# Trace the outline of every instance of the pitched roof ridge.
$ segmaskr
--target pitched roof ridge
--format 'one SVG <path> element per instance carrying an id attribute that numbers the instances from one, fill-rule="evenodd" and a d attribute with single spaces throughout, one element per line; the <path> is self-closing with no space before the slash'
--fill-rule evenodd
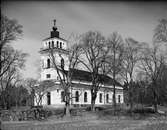
<path id="1" fill-rule="evenodd" d="M 90 77 L 91 73 L 91 72 L 79 69 L 76 69 L 70 68 L 70 70 L 74 70 L 73 76 L 72 79 L 81 80 L 87 81 L 90 82 L 91 80 L 91 75 Z M 113 86 L 113 81 L 115 80 L 111 77 L 107 75 L 101 74 L 99 74 L 100 78 L 102 78 L 106 84 L 110 84 L 111 85 L 112 84 Z M 122 86 L 116 79 L 115 82 L 117 86 L 121 86 L 122 88 Z M 104 76 L 103 78 L 101 77 Z"/>

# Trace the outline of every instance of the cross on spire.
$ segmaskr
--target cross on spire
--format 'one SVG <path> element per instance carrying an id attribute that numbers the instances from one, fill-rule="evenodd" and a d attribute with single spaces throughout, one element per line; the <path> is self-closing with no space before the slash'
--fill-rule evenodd
<path id="1" fill-rule="evenodd" d="M 54 27 L 56 27 L 56 19 L 53 20 L 54 24 Z"/>
<path id="2" fill-rule="evenodd" d="M 53 20 L 54 24 L 54 25 L 52 29 L 54 30 L 52 31 L 56 31 L 57 30 L 56 23 L 56 19 Z"/>

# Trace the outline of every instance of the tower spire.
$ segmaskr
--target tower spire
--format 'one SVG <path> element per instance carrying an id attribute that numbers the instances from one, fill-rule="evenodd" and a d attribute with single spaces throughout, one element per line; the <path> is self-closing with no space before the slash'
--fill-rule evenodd
<path id="1" fill-rule="evenodd" d="M 52 31 L 57 31 L 56 23 L 56 19 L 53 20 L 54 24 L 54 25 L 52 29 L 54 30 Z"/>
<path id="2" fill-rule="evenodd" d="M 56 19 L 53 20 L 54 24 L 54 27 L 56 27 Z"/>
<path id="3" fill-rule="evenodd" d="M 53 29 L 51 32 L 51 38 L 56 37 L 60 38 L 59 37 L 59 32 L 57 30 L 56 23 L 56 19 L 53 20 L 53 25 L 52 29 Z"/>

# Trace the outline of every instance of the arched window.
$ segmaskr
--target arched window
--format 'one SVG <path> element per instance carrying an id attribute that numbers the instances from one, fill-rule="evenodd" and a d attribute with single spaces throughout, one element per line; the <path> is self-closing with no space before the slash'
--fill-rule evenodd
<path id="1" fill-rule="evenodd" d="M 51 47 L 51 43 L 49 41 L 49 49 Z"/>
<path id="2" fill-rule="evenodd" d="M 62 48 L 62 42 L 60 42 L 60 48 Z"/>
<path id="3" fill-rule="evenodd" d="M 57 41 L 57 48 L 59 48 L 59 41 Z"/>
<path id="4" fill-rule="evenodd" d="M 100 93 L 99 96 L 99 102 L 102 103 L 102 93 Z"/>
<path id="5" fill-rule="evenodd" d="M 47 68 L 50 68 L 50 59 L 47 59 Z"/>
<path id="6" fill-rule="evenodd" d="M 61 102 L 65 102 L 65 94 L 63 90 L 61 93 Z"/>
<path id="7" fill-rule="evenodd" d="M 79 92 L 77 90 L 75 93 L 75 101 L 78 102 L 79 102 Z"/>
<path id="8" fill-rule="evenodd" d="M 121 95 L 118 95 L 118 103 L 122 102 L 121 101 Z"/>
<path id="9" fill-rule="evenodd" d="M 87 102 L 87 92 L 85 92 L 84 95 L 84 102 Z"/>
<path id="10" fill-rule="evenodd" d="M 54 48 L 54 41 L 52 41 L 52 48 Z"/>
<path id="11" fill-rule="evenodd" d="M 106 94 L 106 103 L 109 103 L 109 94 Z"/>
<path id="12" fill-rule="evenodd" d="M 65 59 L 61 58 L 61 68 L 64 69 L 64 60 Z"/>
<path id="13" fill-rule="evenodd" d="M 51 93 L 49 91 L 47 94 L 47 105 L 51 105 Z"/>

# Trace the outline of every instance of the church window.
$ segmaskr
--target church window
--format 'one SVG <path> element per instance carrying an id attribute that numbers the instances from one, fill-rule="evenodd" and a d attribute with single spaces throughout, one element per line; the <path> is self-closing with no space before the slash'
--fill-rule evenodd
<path id="1" fill-rule="evenodd" d="M 118 102 L 119 104 L 121 100 L 121 96 L 119 95 L 118 95 Z"/>
<path id="2" fill-rule="evenodd" d="M 109 103 L 109 94 L 106 94 L 106 103 Z"/>
<path id="3" fill-rule="evenodd" d="M 50 78 L 52 76 L 50 74 L 46 74 L 46 78 Z"/>
<path id="4" fill-rule="evenodd" d="M 64 69 L 64 60 L 65 59 L 61 58 L 61 68 Z"/>
<path id="5" fill-rule="evenodd" d="M 60 42 L 60 48 L 62 48 L 62 42 Z"/>
<path id="6" fill-rule="evenodd" d="M 57 41 L 57 48 L 59 48 L 59 41 Z"/>
<path id="7" fill-rule="evenodd" d="M 87 102 L 87 92 L 85 92 L 84 95 L 84 102 Z"/>
<path id="8" fill-rule="evenodd" d="M 51 43 L 49 41 L 49 49 L 51 47 Z"/>
<path id="9" fill-rule="evenodd" d="M 75 101 L 78 102 L 79 102 L 79 92 L 77 90 L 75 93 Z"/>
<path id="10" fill-rule="evenodd" d="M 50 68 L 50 59 L 47 59 L 47 68 Z"/>
<path id="11" fill-rule="evenodd" d="M 61 102 L 65 102 L 65 94 L 63 90 L 61 93 Z"/>
<path id="12" fill-rule="evenodd" d="M 54 48 L 54 41 L 52 41 L 52 48 Z"/>
<path id="13" fill-rule="evenodd" d="M 99 102 L 102 103 L 102 93 L 100 93 L 99 96 Z"/>
<path id="14" fill-rule="evenodd" d="M 47 105 L 51 105 L 51 93 L 49 91 L 47 94 Z"/>

